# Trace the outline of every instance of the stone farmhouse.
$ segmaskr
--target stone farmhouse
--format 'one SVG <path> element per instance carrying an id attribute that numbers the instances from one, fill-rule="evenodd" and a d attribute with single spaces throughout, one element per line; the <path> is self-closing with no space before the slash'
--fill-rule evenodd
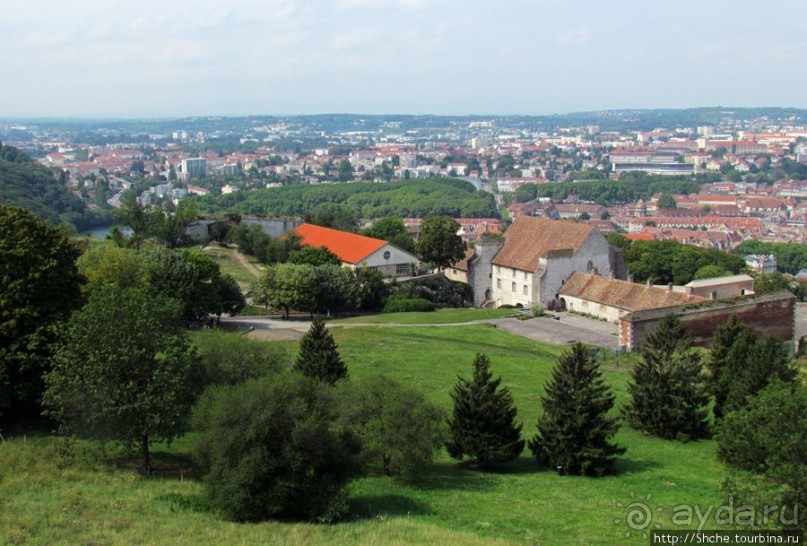
<path id="1" fill-rule="evenodd" d="M 574 272 L 584 272 L 608 277 L 623 269 L 617 263 L 621 256 L 595 227 L 582 223 L 550 220 L 526 216 L 518 217 L 505 234 L 505 243 L 492 260 L 491 283 L 491 299 L 495 306 L 510 305 L 517 307 L 530 307 L 540 302 L 552 310 L 560 306 L 559 291 Z M 475 286 L 475 293 L 480 288 Z"/>

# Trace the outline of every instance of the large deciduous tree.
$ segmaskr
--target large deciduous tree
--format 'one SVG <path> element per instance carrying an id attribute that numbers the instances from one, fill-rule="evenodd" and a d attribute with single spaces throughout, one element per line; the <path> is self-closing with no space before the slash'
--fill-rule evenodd
<path id="1" fill-rule="evenodd" d="M 198 218 L 198 210 L 194 203 L 184 200 L 175 206 L 169 202 L 163 208 L 155 207 L 148 212 L 149 222 L 148 233 L 168 248 L 173 249 L 188 242 L 189 238 L 186 233 L 187 228 Z"/>
<path id="2" fill-rule="evenodd" d="M 662 318 L 657 329 L 649 333 L 640 346 L 641 359 L 634 368 L 631 375 L 632 381 L 627 385 L 631 400 L 625 410 L 625 416 L 632 426 L 642 431 L 668 439 L 698 438 L 706 435 L 708 431 L 706 404 L 708 400 L 700 355 L 692 349 L 690 333 L 675 315 L 670 314 Z"/>
<path id="3" fill-rule="evenodd" d="M 67 318 L 73 310 L 81 305 L 81 277 L 75 264 L 80 252 L 60 231 L 44 221 L 40 221 L 22 208 L 0 205 L 0 322 L 0 409 L 11 407 L 21 411 L 36 409 L 42 393 L 42 374 L 47 370 L 54 343 L 57 339 L 56 325 Z"/>
<path id="4" fill-rule="evenodd" d="M 553 467 L 561 467 L 566 474 L 601 476 L 609 471 L 615 461 L 616 456 L 624 453 L 625 449 L 613 444 L 611 440 L 618 429 L 616 419 L 607 415 L 613 406 L 615 398 L 610 388 L 604 383 L 596 360 L 589 355 L 588 349 L 579 342 L 561 355 L 545 388 L 546 395 L 542 397 L 543 414 L 538 422 L 538 432 L 528 445 L 540 463 Z"/>
<path id="5" fill-rule="evenodd" d="M 478 467 L 487 467 L 507 462 L 518 457 L 524 449 L 524 442 L 521 438 L 521 424 L 516 421 L 517 411 L 508 387 L 499 388 L 501 379 L 493 379 L 490 370 L 490 361 L 485 354 L 477 354 L 474 360 L 474 371 L 472 380 L 459 377 L 451 396 L 453 400 L 453 413 L 449 423 L 449 440 L 447 444 L 448 453 L 454 458 L 461 460 L 467 457 L 470 465 Z"/>
<path id="6" fill-rule="evenodd" d="M 316 306 L 319 290 L 315 268 L 308 264 L 290 264 L 284 263 L 270 266 L 264 270 L 255 285 L 255 291 L 256 301 L 275 309 L 282 310 L 285 318 L 289 316 L 290 310 L 306 311 L 313 312 Z"/>
<path id="7" fill-rule="evenodd" d="M 122 288 L 112 284 L 101 284 L 93 287 L 87 304 L 70 318 L 55 356 L 53 368 L 46 376 L 46 389 L 43 400 L 49 414 L 61 422 L 68 432 L 97 439 L 117 441 L 127 448 L 139 446 L 143 457 L 143 466 L 147 471 L 150 466 L 150 444 L 155 441 L 169 441 L 182 432 L 185 419 L 201 382 L 196 376 L 199 371 L 195 352 L 179 326 L 180 310 L 176 302 L 145 287 Z"/>
<path id="8" fill-rule="evenodd" d="M 458 233 L 460 226 L 458 222 L 452 218 L 439 216 L 425 218 L 421 223 L 419 236 L 416 248 L 424 261 L 437 268 L 444 268 L 463 258 L 465 251 L 465 245 Z"/>

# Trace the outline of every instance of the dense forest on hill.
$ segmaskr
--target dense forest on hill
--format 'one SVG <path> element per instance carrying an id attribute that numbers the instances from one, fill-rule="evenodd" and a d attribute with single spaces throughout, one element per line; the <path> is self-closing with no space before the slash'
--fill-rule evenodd
<path id="1" fill-rule="evenodd" d="M 29 156 L 14 147 L 0 144 L 0 204 L 23 206 L 36 215 L 55 224 L 62 223 L 72 224 L 79 230 L 88 228 L 110 221 L 107 216 L 87 210 L 83 201 L 57 180 L 47 168 L 34 162 Z"/>
<path id="2" fill-rule="evenodd" d="M 273 216 L 301 216 L 324 204 L 334 204 L 351 209 L 364 218 L 377 218 L 389 216 L 408 217 L 423 217 L 437 215 L 456 217 L 499 217 L 492 194 L 476 190 L 471 183 L 455 179 L 425 179 L 379 184 L 347 183 L 341 184 L 297 185 L 246 192 L 239 192 L 213 197 L 199 197 L 193 198 L 198 204 L 200 211 L 206 213 L 234 213 Z"/>

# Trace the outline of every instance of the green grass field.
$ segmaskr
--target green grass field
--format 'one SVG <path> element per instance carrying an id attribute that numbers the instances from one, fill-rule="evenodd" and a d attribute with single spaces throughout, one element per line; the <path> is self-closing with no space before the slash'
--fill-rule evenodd
<path id="1" fill-rule="evenodd" d="M 21 439 L 21 431 L 0 446 L 0 544 L 192 544 L 196 546 L 226 544 L 530 544 L 553 545 L 592 544 L 647 544 L 649 540 L 627 525 L 625 507 L 633 502 L 644 502 L 654 513 L 653 523 L 671 530 L 673 507 L 681 505 L 718 506 L 723 502 L 719 487 L 725 470 L 716 458 L 714 441 L 680 443 L 650 438 L 623 426 L 616 440 L 629 449 L 616 465 L 616 475 L 598 479 L 561 476 L 537 465 L 526 450 L 519 460 L 494 473 L 459 468 L 443 453 L 415 483 L 375 475 L 356 481 L 349 488 L 352 512 L 346 522 L 329 526 L 283 523 L 240 525 L 227 522 L 205 508 L 203 486 L 197 481 L 189 455 L 193 438 L 186 436 L 169 447 L 157 446 L 155 476 L 137 475 L 132 462 L 84 455 L 87 444 L 77 444 L 66 457 L 60 440 L 47 434 Z M 469 376 L 476 351 L 490 355 L 493 371 L 512 390 L 527 439 L 534 434 L 543 385 L 563 348 L 531 341 L 483 324 L 466 326 L 385 328 L 333 328 L 333 332 L 354 379 L 382 373 L 415 386 L 447 412 L 450 408 L 450 392 L 458 374 Z M 613 360 L 604 365 L 604 378 L 616 390 L 618 406 L 625 403 L 628 373 L 624 357 L 618 367 Z M 294 342 L 279 342 L 294 349 Z"/>
<path id="2" fill-rule="evenodd" d="M 481 320 L 500 318 L 516 314 L 515 309 L 501 309 L 449 308 L 426 313 L 412 312 L 378 314 L 331 320 L 327 321 L 335 325 L 348 324 L 443 324 L 462 323 Z"/>

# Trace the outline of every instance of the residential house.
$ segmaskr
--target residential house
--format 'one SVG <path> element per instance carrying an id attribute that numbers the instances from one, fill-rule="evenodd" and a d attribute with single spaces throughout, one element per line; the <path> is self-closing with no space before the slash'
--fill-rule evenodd
<path id="1" fill-rule="evenodd" d="M 410 276 L 419 266 L 419 259 L 414 255 L 382 240 L 305 223 L 304 223 L 291 232 L 300 237 L 300 243 L 305 246 L 325 247 L 339 258 L 343 266 L 353 269 L 366 268 L 377 270 L 387 277 L 395 277 Z"/>

